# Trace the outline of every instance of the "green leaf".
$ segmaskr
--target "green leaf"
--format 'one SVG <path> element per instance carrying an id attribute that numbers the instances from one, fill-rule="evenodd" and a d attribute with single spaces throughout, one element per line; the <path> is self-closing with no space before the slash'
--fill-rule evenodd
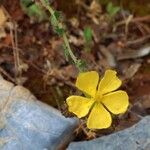
<path id="1" fill-rule="evenodd" d="M 90 27 L 86 27 L 85 29 L 84 27 L 84 33 L 83 31 L 84 35 L 84 39 L 85 41 L 84 45 L 84 49 L 86 52 L 90 52 L 91 50 L 92 43 L 92 39 L 93 33 L 91 28 Z"/>
<path id="2" fill-rule="evenodd" d="M 57 26 L 56 25 L 55 32 L 60 36 L 62 36 L 64 33 L 65 32 L 64 29 Z"/>
<path id="3" fill-rule="evenodd" d="M 30 15 L 32 15 L 41 16 L 42 12 L 40 11 L 40 7 L 38 5 L 34 4 L 30 6 L 29 9 Z"/>
<path id="4" fill-rule="evenodd" d="M 49 5 L 49 3 L 50 5 L 49 0 L 44 0 L 45 2 L 45 4 Z"/>
<path id="5" fill-rule="evenodd" d="M 55 11 L 54 14 L 57 20 L 59 20 L 61 16 L 61 13 L 59 11 Z"/>
<path id="6" fill-rule="evenodd" d="M 92 33 L 92 29 L 90 27 L 86 27 L 85 29 L 84 27 L 84 33 L 83 31 L 84 35 L 84 38 L 87 44 L 88 43 L 92 41 L 92 35 L 93 37 Z"/>
<path id="7" fill-rule="evenodd" d="M 42 6 L 38 3 L 35 3 L 31 0 L 21 0 L 20 3 L 22 9 L 29 17 L 33 18 L 38 21 L 47 20 L 48 18 L 48 17 L 45 11 Z"/>
<path id="8" fill-rule="evenodd" d="M 120 9 L 120 7 L 116 6 L 113 5 L 112 2 L 109 2 L 106 8 L 106 9 L 108 13 L 111 17 L 115 16 Z"/>

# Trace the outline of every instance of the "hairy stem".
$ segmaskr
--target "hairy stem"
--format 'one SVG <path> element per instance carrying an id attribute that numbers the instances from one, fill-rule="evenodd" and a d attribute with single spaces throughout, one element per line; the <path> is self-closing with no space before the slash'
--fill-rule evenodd
<path id="1" fill-rule="evenodd" d="M 74 64 L 77 64 L 77 60 L 78 61 L 71 48 L 68 40 L 66 32 L 63 32 L 62 37 L 66 47 L 72 60 L 73 60 Z M 63 26 L 61 22 L 58 21 L 55 15 L 55 11 L 53 10 L 51 6 L 46 4 L 45 0 L 40 0 L 40 1 L 45 8 L 49 11 L 52 16 L 54 20 L 57 24 L 59 28 L 63 28 L 61 27 Z M 78 69 L 80 70 L 79 67 Z"/>

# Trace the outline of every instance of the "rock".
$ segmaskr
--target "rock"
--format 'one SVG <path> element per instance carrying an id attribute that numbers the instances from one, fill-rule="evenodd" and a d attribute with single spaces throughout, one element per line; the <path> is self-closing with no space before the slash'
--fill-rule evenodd
<path id="1" fill-rule="evenodd" d="M 150 150 L 150 116 L 146 116 L 148 117 L 144 117 L 140 122 L 133 126 L 129 128 L 119 132 L 106 136 L 89 141 L 79 142 L 74 142 L 70 144 L 67 150 Z"/>
<path id="2" fill-rule="evenodd" d="M 5 80 L 0 76 L 0 150 L 52 150 L 59 149 L 66 145 L 73 137 L 73 132 L 76 127 L 78 123 L 78 120 L 74 118 L 66 118 L 57 110 L 51 107 L 36 100 L 36 98 L 26 89 L 21 86 L 15 86 L 11 83 Z"/>

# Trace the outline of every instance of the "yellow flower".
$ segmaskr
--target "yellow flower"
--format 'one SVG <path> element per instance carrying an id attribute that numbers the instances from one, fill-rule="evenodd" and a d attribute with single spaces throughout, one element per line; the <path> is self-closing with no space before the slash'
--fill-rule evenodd
<path id="1" fill-rule="evenodd" d="M 129 104 L 127 92 L 121 90 L 115 91 L 115 90 L 119 88 L 121 84 L 121 80 L 116 76 L 116 72 L 112 70 L 107 70 L 104 75 L 99 84 L 99 76 L 97 72 L 95 71 L 91 71 L 83 73 L 80 73 L 77 79 L 76 83 L 76 87 L 81 90 L 81 91 L 87 95 L 89 95 L 88 97 L 76 96 L 71 96 L 67 98 L 67 102 L 68 106 L 70 112 L 72 112 L 77 115 L 78 119 L 84 117 L 89 114 L 89 116 L 87 122 L 87 127 L 90 129 L 98 129 L 107 128 L 111 126 L 112 120 L 111 116 L 109 112 L 113 113 L 114 114 L 119 114 L 124 113 L 127 109 Z"/>

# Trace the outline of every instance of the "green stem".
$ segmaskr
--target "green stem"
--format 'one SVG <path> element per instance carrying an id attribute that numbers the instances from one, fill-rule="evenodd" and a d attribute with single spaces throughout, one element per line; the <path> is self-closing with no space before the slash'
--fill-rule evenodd
<path id="1" fill-rule="evenodd" d="M 74 63 L 75 65 L 77 62 L 78 61 L 76 57 L 73 53 L 70 46 L 66 33 L 64 32 L 62 36 L 64 42 L 66 46 L 70 56 Z M 59 28 L 62 28 L 62 23 L 58 21 L 54 13 L 55 13 L 51 6 L 46 4 L 45 0 L 40 0 L 42 4 L 50 13 L 53 17 Z"/>
<path id="2" fill-rule="evenodd" d="M 70 55 L 70 56 L 76 65 L 77 62 L 77 59 L 73 53 L 71 49 L 70 45 L 67 38 L 66 34 L 63 34 L 63 39 L 66 46 Z"/>

